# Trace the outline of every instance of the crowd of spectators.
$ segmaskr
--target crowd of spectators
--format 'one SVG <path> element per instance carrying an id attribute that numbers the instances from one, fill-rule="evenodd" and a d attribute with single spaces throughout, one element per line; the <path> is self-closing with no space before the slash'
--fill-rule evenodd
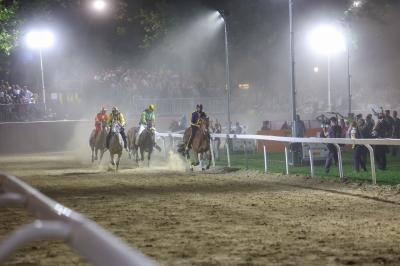
<path id="1" fill-rule="evenodd" d="M 39 108 L 37 107 L 36 103 L 38 103 L 38 95 L 32 92 L 33 91 L 27 87 L 29 86 L 22 86 L 15 84 L 11 84 L 6 81 L 0 81 L 0 121 L 25 121 L 34 119 L 40 112 Z"/>
<path id="2" fill-rule="evenodd" d="M 375 138 L 385 138 L 400 139 L 400 120 L 398 117 L 397 111 L 386 110 L 386 112 L 376 113 L 377 121 L 375 122 L 372 114 L 369 114 L 364 118 L 362 114 L 358 114 L 352 121 L 345 122 L 343 118 L 339 120 L 335 117 L 329 118 L 329 124 L 327 127 L 323 126 L 323 137 L 334 138 L 368 139 Z M 375 145 L 374 148 L 375 157 L 379 170 L 386 170 L 387 166 L 386 154 L 391 152 L 393 156 L 397 156 L 398 150 L 397 146 L 390 147 L 383 145 Z M 366 163 L 368 151 L 366 147 L 362 145 L 356 145 L 352 146 L 353 152 L 354 169 L 358 172 L 362 169 L 367 172 Z M 325 164 L 325 172 L 329 172 L 330 166 L 333 161 L 337 164 L 338 157 L 336 148 L 333 144 L 328 144 L 329 154 Z"/>
<path id="3" fill-rule="evenodd" d="M 22 86 L 15 84 L 10 84 L 4 80 L 0 81 L 0 104 L 29 104 L 36 103 L 38 98 L 38 95 L 33 93 L 28 87 L 29 86 Z"/>
<path id="4" fill-rule="evenodd" d="M 184 97 L 197 97 L 215 93 L 215 89 L 210 88 L 208 83 L 200 79 L 190 78 L 166 68 L 162 67 L 157 70 L 152 71 L 148 71 L 144 69 L 136 68 L 130 68 L 118 67 L 113 69 L 109 69 L 101 71 L 94 75 L 93 79 L 98 82 L 106 85 L 118 94 L 126 96 L 155 97 L 171 97 L 175 98 Z"/>

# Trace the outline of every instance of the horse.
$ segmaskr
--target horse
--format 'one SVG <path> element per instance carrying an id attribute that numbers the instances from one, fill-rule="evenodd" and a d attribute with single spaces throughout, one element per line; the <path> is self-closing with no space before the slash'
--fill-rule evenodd
<path id="1" fill-rule="evenodd" d="M 96 130 L 93 130 L 90 136 L 89 144 L 91 148 L 92 154 L 92 163 L 96 160 L 98 160 L 98 151 L 100 151 L 100 163 L 102 159 L 105 151 L 106 151 L 106 143 L 107 133 L 108 129 L 107 124 L 104 120 L 101 124 L 101 130 L 99 131 L 95 139 Z"/>
<path id="2" fill-rule="evenodd" d="M 146 127 L 139 137 L 139 141 L 137 146 L 135 142 L 138 132 L 138 128 L 131 130 L 131 137 L 132 141 L 130 141 L 131 145 L 132 154 L 134 153 L 135 155 L 136 163 L 139 164 L 139 155 L 138 153 L 140 149 L 140 159 L 143 163 L 144 161 L 144 153 L 147 152 L 148 154 L 147 158 L 148 160 L 148 166 L 150 166 L 151 155 L 155 147 L 160 151 L 161 151 L 160 147 L 157 146 L 155 142 L 155 131 L 153 127 L 151 122 L 148 122 Z"/>
<path id="3" fill-rule="evenodd" d="M 136 127 L 131 127 L 127 132 L 127 141 L 128 153 L 129 159 L 133 159 L 132 158 L 136 149 L 135 145 L 135 141 L 136 131 L 139 129 Z"/>
<path id="4" fill-rule="evenodd" d="M 203 171 L 210 168 L 212 159 L 211 155 L 210 146 L 210 137 L 208 127 L 209 127 L 209 123 L 208 119 L 203 119 L 200 124 L 200 128 L 192 138 L 193 138 L 192 143 L 192 149 L 195 156 L 195 162 L 192 162 L 191 167 L 192 171 L 194 166 L 200 166 Z M 185 130 L 183 142 L 179 144 L 178 152 L 185 156 L 185 149 L 191 135 L 192 131 L 191 126 Z M 208 164 L 204 168 L 203 161 L 206 154 L 208 157 Z"/>
<path id="5" fill-rule="evenodd" d="M 120 133 L 121 127 L 118 122 L 113 122 L 112 126 L 111 127 L 111 136 L 109 146 L 110 158 L 111 164 L 116 166 L 115 171 L 118 171 L 120 159 L 121 157 L 124 145 L 123 139 Z M 117 155 L 118 156 L 116 162 L 115 159 L 115 155 Z"/>

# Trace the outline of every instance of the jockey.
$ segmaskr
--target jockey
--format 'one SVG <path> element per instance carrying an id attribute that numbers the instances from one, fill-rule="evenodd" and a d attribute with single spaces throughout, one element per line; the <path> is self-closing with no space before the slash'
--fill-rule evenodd
<path id="1" fill-rule="evenodd" d="M 193 113 L 192 111 L 191 120 L 191 133 L 190 137 L 186 146 L 186 151 L 187 153 L 190 149 L 192 144 L 193 138 L 196 134 L 198 129 L 199 129 L 201 124 L 203 120 L 207 118 L 207 116 L 205 112 L 203 112 L 203 108 L 202 104 L 198 104 L 197 106 L 196 104 L 196 109 Z"/>
<path id="2" fill-rule="evenodd" d="M 154 104 L 150 104 L 149 107 L 142 112 L 141 115 L 139 123 L 139 128 L 137 136 L 136 134 L 135 145 L 138 145 L 139 143 L 139 138 L 141 134 L 145 129 L 147 127 L 148 123 L 151 123 L 152 127 L 155 128 L 155 113 L 154 115 L 155 106 Z"/>
<path id="3" fill-rule="evenodd" d="M 108 124 L 110 128 L 110 129 L 109 133 L 107 137 L 106 144 L 107 149 L 109 149 L 109 144 L 111 137 L 111 127 L 113 122 L 116 121 L 118 122 L 121 127 L 120 133 L 123 139 L 124 143 L 124 148 L 127 149 L 127 143 L 126 136 L 124 130 L 124 128 L 126 124 L 125 119 L 123 115 L 118 109 L 117 107 L 113 107 L 112 110 L 112 112 L 108 118 Z"/>
<path id="4" fill-rule="evenodd" d="M 101 131 L 102 127 L 102 123 L 106 123 L 108 122 L 108 118 L 107 111 L 105 108 L 106 107 L 102 107 L 101 111 L 96 115 L 95 120 L 95 134 L 94 138 L 96 138 L 99 132 Z"/>

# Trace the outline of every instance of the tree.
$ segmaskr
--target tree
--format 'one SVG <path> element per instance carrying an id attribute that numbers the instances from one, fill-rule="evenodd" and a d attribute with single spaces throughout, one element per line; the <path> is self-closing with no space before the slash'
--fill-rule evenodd
<path id="1" fill-rule="evenodd" d="M 16 47 L 18 43 L 19 33 L 19 29 L 20 21 L 17 17 L 18 4 L 15 0 L 12 4 L 7 4 L 2 0 L 0 0 L 0 24 L 1 28 L 0 29 L 0 51 L 6 55 L 10 55 L 12 49 Z"/>

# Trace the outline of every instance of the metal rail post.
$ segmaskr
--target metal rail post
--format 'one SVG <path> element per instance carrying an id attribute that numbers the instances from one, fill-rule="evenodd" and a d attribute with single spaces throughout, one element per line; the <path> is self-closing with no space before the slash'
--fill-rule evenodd
<path id="1" fill-rule="evenodd" d="M 286 144 L 285 147 L 285 156 L 286 170 L 286 175 L 289 175 L 289 171 L 288 156 L 288 149 Z"/>
<path id="2" fill-rule="evenodd" d="M 213 145 L 214 147 L 214 142 L 212 138 L 210 140 L 210 148 L 212 163 L 213 167 L 217 166 L 215 164 L 214 150 L 214 148 Z"/>
<path id="3" fill-rule="evenodd" d="M 371 167 L 372 183 L 374 185 L 376 185 L 376 170 L 375 163 L 374 152 L 373 148 L 370 144 L 366 144 L 365 147 L 369 150 L 370 156 Z"/>
<path id="4" fill-rule="evenodd" d="M 244 146 L 244 150 L 246 165 L 246 171 L 248 168 L 248 158 L 247 149 L 246 140 L 244 140 L 243 144 L 244 142 L 243 148 Z"/>
<path id="5" fill-rule="evenodd" d="M 344 178 L 343 165 L 341 149 L 342 148 L 338 145 L 340 144 L 334 144 L 337 149 L 338 159 L 338 165 L 340 177 L 340 179 L 343 179 Z"/>
<path id="6" fill-rule="evenodd" d="M 314 167 L 313 154 L 311 148 L 309 150 L 310 166 L 311 176 L 313 179 L 315 175 L 314 174 Z"/>
<path id="7" fill-rule="evenodd" d="M 264 172 L 267 173 L 268 171 L 267 156 L 267 152 L 265 144 L 263 147 L 264 157 Z"/>
<path id="8" fill-rule="evenodd" d="M 228 163 L 228 167 L 231 167 L 230 155 L 229 144 L 229 135 L 227 135 L 226 142 L 227 159 Z"/>
<path id="9" fill-rule="evenodd" d="M 166 142 L 165 137 L 162 138 L 163 144 L 164 156 L 166 160 L 167 158 Z"/>

